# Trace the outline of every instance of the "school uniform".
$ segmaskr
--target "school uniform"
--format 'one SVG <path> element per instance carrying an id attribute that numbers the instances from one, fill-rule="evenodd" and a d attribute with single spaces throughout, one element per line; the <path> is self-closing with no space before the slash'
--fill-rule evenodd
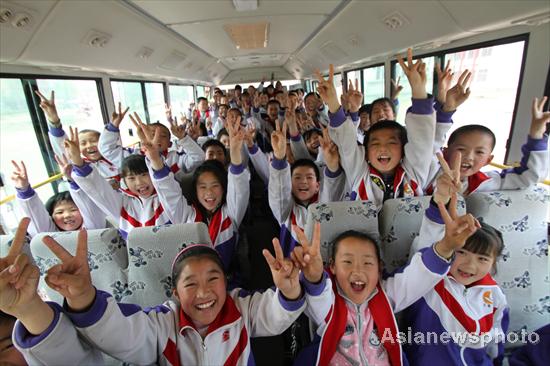
<path id="1" fill-rule="evenodd" d="M 115 165 L 114 163 L 107 159 L 103 155 L 99 160 L 93 161 L 83 156 L 83 160 L 96 168 L 101 176 L 109 180 L 113 179 L 120 182 L 119 165 Z M 55 154 L 61 156 L 65 154 L 64 141 L 68 138 L 61 126 L 59 127 L 55 127 L 48 123 L 48 132 L 50 141 Z M 101 154 L 101 150 L 98 144 L 98 148 Z"/>
<path id="2" fill-rule="evenodd" d="M 413 104 L 406 117 L 408 142 L 404 147 L 404 153 L 401 161 L 396 168 L 393 177 L 385 177 L 366 161 L 364 147 L 356 144 L 357 135 L 353 121 L 359 118 L 357 113 L 351 113 L 347 119 L 342 108 L 330 116 L 329 134 L 332 139 L 338 147 L 342 165 L 351 186 L 351 200 L 370 200 L 380 209 L 386 199 L 393 198 L 417 196 L 423 195 L 422 186 L 427 178 L 433 152 L 432 145 L 435 133 L 435 113 L 430 98 L 421 100 L 413 99 Z"/>
<path id="3" fill-rule="evenodd" d="M 140 197 L 126 189 L 113 190 L 109 184 L 104 180 L 92 166 L 85 164 L 81 167 L 73 166 L 73 179 L 98 207 L 106 214 L 118 219 L 120 235 L 125 239 L 133 228 L 139 227 L 163 225 L 172 223 L 170 218 L 175 214 L 166 210 L 159 199 L 158 190 L 165 192 L 164 199 L 177 200 L 181 195 L 181 189 L 178 183 L 173 178 L 173 174 L 166 166 L 161 170 L 155 172 L 151 178 L 157 191 L 147 198 Z"/>
<path id="4" fill-rule="evenodd" d="M 180 169 L 186 172 L 191 172 L 205 160 L 205 153 L 200 147 L 190 136 L 186 135 L 183 139 L 178 140 L 175 145 L 175 149 L 164 151 L 161 154 L 165 163 L 175 175 Z M 119 144 L 120 138 L 120 130 L 111 123 L 108 123 L 105 128 L 99 139 L 98 148 L 102 155 L 119 167 L 122 165 L 122 161 L 127 157 L 133 154 L 143 154 L 139 149 L 124 148 Z"/>
<path id="5" fill-rule="evenodd" d="M 44 205 L 32 187 L 30 186 L 26 189 L 16 189 L 16 198 L 17 206 L 20 210 L 23 217 L 29 217 L 31 221 L 28 228 L 28 232 L 32 237 L 42 232 L 55 232 L 60 231 L 47 211 Z M 105 216 L 96 205 L 80 188 L 75 182 L 70 182 L 70 195 L 79 210 L 83 220 L 82 227 L 90 230 L 106 228 L 106 220 Z"/>
<path id="6" fill-rule="evenodd" d="M 380 281 L 368 299 L 363 304 L 357 305 L 347 299 L 339 287 L 334 276 L 325 274 L 321 282 L 313 289 L 306 290 L 307 309 L 306 314 L 317 328 L 315 341 L 299 355 L 295 364 L 324 365 L 334 364 L 381 365 L 399 366 L 408 364 L 399 340 L 400 334 L 394 314 L 402 310 L 414 302 L 441 280 L 449 270 L 450 262 L 438 256 L 433 248 L 427 248 L 413 258 L 410 265 Z"/>
<path id="7" fill-rule="evenodd" d="M 487 366 L 501 363 L 503 355 L 504 336 L 507 332 L 509 320 L 509 308 L 504 293 L 488 273 L 485 277 L 467 286 L 462 285 L 450 275 L 444 277 L 433 288 L 406 310 L 406 326 L 410 327 L 413 335 L 419 333 L 426 335 L 431 332 L 439 337 L 443 334 L 450 335 L 446 342 L 441 337 L 435 342 L 426 343 L 413 342 L 404 347 L 411 365 L 424 365 L 436 359 L 443 364 L 461 366 L 466 365 Z M 431 202 L 425 214 L 419 236 L 419 241 L 423 243 L 436 242 L 444 236 L 444 224 L 436 204 Z M 414 243 L 413 250 L 424 246 Z"/>
<path id="8" fill-rule="evenodd" d="M 158 194 L 159 200 L 166 209 L 167 215 L 173 224 L 183 223 L 204 222 L 208 225 L 209 234 L 213 245 L 220 255 L 225 268 L 228 269 L 237 244 L 239 227 L 247 210 L 250 192 L 250 174 L 244 163 L 240 165 L 229 165 L 226 201 L 214 214 L 210 219 L 203 218 L 201 211 L 193 205 L 189 205 L 182 195 L 178 185 L 173 178 L 172 173 L 164 171 L 163 176 L 153 181 Z M 178 189 L 161 189 L 169 186 L 178 186 Z M 154 173 L 159 175 L 161 171 Z"/>
<path id="9" fill-rule="evenodd" d="M 305 306 L 304 296 L 296 300 L 286 300 L 279 290 L 269 289 L 262 293 L 257 292 L 249 295 L 241 289 L 235 289 L 228 293 L 222 308 L 215 320 L 208 327 L 204 340 L 191 320 L 182 310 L 179 304 L 171 300 L 152 308 L 141 309 L 138 305 L 117 303 L 110 294 L 97 290 L 95 300 L 88 311 L 79 313 L 65 312 L 74 325 L 74 329 L 94 347 L 124 362 L 143 365 L 153 364 L 164 365 L 249 365 L 254 364 L 250 338 L 278 335 L 291 325 L 302 312 Z M 74 359 L 83 352 L 78 349 L 71 349 L 65 346 L 67 336 L 61 336 L 58 342 L 63 347 L 40 347 L 40 344 L 29 347 L 22 347 L 15 343 L 25 356 L 61 361 L 61 353 L 64 361 Z M 44 342 L 53 342 L 55 324 L 40 335 Z M 15 333 L 27 333 L 22 324 L 17 323 Z"/>

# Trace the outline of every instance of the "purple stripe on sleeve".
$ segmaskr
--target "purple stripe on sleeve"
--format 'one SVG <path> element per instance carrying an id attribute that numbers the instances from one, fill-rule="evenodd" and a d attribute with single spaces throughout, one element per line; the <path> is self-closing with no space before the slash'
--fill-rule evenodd
<path id="1" fill-rule="evenodd" d="M 437 254 L 433 245 L 432 246 L 423 251 L 422 252 L 422 260 L 424 264 L 431 272 L 443 275 L 449 270 L 450 265 L 450 261 L 446 261 Z"/>
<path id="2" fill-rule="evenodd" d="M 358 112 L 350 112 L 350 114 L 349 114 L 353 122 L 355 122 L 359 120 L 359 116 Z"/>
<path id="3" fill-rule="evenodd" d="M 61 308 L 58 304 L 51 302 L 46 302 L 52 309 L 54 313 L 54 318 L 51 323 L 45 331 L 38 335 L 32 335 L 19 320 L 16 322 L 13 333 L 17 344 L 24 349 L 33 347 L 40 343 L 43 340 L 48 337 L 57 325 L 59 321 L 60 316 Z"/>
<path id="4" fill-rule="evenodd" d="M 27 199 L 35 195 L 35 192 L 33 188 L 29 185 L 28 187 L 23 189 L 17 188 L 16 189 L 16 193 L 18 198 L 23 199 Z"/>
<path id="5" fill-rule="evenodd" d="M 111 132 L 120 132 L 119 128 L 118 128 L 115 126 L 110 122 L 105 126 L 105 129 Z"/>
<path id="6" fill-rule="evenodd" d="M 229 169 L 231 174 L 235 175 L 239 175 L 240 174 L 244 171 L 245 167 L 244 163 L 242 163 L 238 165 L 230 164 L 230 168 Z"/>
<path id="7" fill-rule="evenodd" d="M 333 172 L 327 167 L 325 167 L 325 176 L 331 178 L 335 178 L 339 176 L 342 172 L 343 171 L 341 167 L 339 166 L 340 167 L 336 170 L 338 171 Z"/>
<path id="8" fill-rule="evenodd" d="M 69 181 L 70 189 L 71 189 L 76 191 L 80 189 L 80 188 L 77 183 L 71 180 Z"/>
<path id="9" fill-rule="evenodd" d="M 302 139 L 302 135 L 299 133 L 295 135 L 291 135 L 290 138 L 293 141 L 298 142 Z"/>
<path id="10" fill-rule="evenodd" d="M 345 122 L 346 118 L 344 111 L 342 107 L 340 107 L 337 112 L 333 114 L 329 112 L 330 126 L 335 128 L 340 126 L 341 125 Z"/>
<path id="11" fill-rule="evenodd" d="M 291 300 L 285 299 L 281 291 L 279 289 L 278 294 L 279 301 L 283 308 L 288 311 L 295 311 L 301 308 L 305 302 L 305 297 L 302 295 L 299 299 L 295 300 Z"/>
<path id="12" fill-rule="evenodd" d="M 327 276 L 326 272 L 323 272 L 320 282 L 315 284 L 308 281 L 305 277 L 302 271 L 300 274 L 300 282 L 304 288 L 306 293 L 309 295 L 314 296 L 318 296 L 322 293 L 326 286 L 327 280 Z"/>
<path id="13" fill-rule="evenodd" d="M 98 322 L 104 314 L 106 310 L 108 303 L 108 298 L 112 296 L 105 292 L 96 289 L 96 295 L 93 303 L 87 311 L 79 313 L 75 312 L 68 311 L 65 306 L 65 312 L 69 317 L 75 326 L 82 328 L 88 327 Z"/>
<path id="14" fill-rule="evenodd" d="M 83 163 L 85 164 L 81 167 L 79 167 L 75 165 L 73 165 L 73 172 L 77 175 L 83 177 L 85 177 L 92 173 L 93 169 L 92 168 L 88 163 Z"/>
<path id="15" fill-rule="evenodd" d="M 257 153 L 259 149 L 257 145 L 258 144 L 254 144 L 253 146 L 248 148 L 249 153 L 252 154 L 252 155 Z"/>
<path id="16" fill-rule="evenodd" d="M 434 108 L 436 112 L 436 121 L 439 123 L 452 123 L 452 117 L 456 111 L 445 112 L 442 110 L 443 106 L 437 100 L 434 104 Z"/>
<path id="17" fill-rule="evenodd" d="M 62 127 L 55 127 L 51 125 L 48 125 L 48 128 L 49 132 L 52 136 L 59 137 L 64 137 L 65 135 L 65 133 Z"/>
<path id="18" fill-rule="evenodd" d="M 164 178 L 169 175 L 170 171 L 171 170 L 167 167 L 169 166 L 164 165 L 162 169 L 158 170 L 158 171 L 153 169 L 153 177 L 158 180 Z"/>
<path id="19" fill-rule="evenodd" d="M 444 224 L 443 218 L 441 216 L 439 209 L 437 205 L 435 205 L 433 201 L 430 201 L 430 206 L 426 209 L 425 213 L 427 218 L 431 220 L 433 222 L 440 224 Z"/>
<path id="20" fill-rule="evenodd" d="M 422 115 L 428 115 L 432 113 L 433 113 L 433 98 L 420 99 L 416 99 L 412 98 L 412 105 L 410 111 L 415 114 Z"/>
<path id="21" fill-rule="evenodd" d="M 278 170 L 282 170 L 286 168 L 288 164 L 286 159 L 282 159 L 280 160 L 274 157 L 271 162 L 271 164 L 273 168 Z"/>

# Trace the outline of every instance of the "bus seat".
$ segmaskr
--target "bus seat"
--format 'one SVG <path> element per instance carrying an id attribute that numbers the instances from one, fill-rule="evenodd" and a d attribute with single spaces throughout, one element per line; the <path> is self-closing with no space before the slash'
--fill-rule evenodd
<path id="1" fill-rule="evenodd" d="M 309 206 L 308 213 L 304 230 L 307 237 L 311 239 L 313 232 L 313 227 L 315 222 L 321 222 L 321 253 L 325 264 L 327 264 L 331 251 L 331 245 L 333 240 L 341 233 L 348 230 L 354 230 L 368 234 L 378 239 L 379 235 L 378 230 L 378 213 L 375 205 L 369 201 L 342 201 L 338 202 L 317 203 Z"/>
<path id="2" fill-rule="evenodd" d="M 120 285 L 120 287 L 111 290 L 113 295 L 118 301 L 134 303 L 144 306 L 155 306 L 170 298 L 172 289 L 170 270 L 174 257 L 184 246 L 192 244 L 211 244 L 207 226 L 202 223 L 195 224 L 189 223 L 185 224 L 165 225 L 159 226 L 135 228 L 128 235 L 128 253 L 129 257 L 128 282 Z"/>
<path id="3" fill-rule="evenodd" d="M 379 225 L 380 232 L 381 252 L 385 271 L 390 273 L 408 262 L 410 248 L 414 238 L 418 237 L 424 213 L 430 202 L 431 196 L 423 196 L 419 197 L 411 197 L 385 200 L 380 216 Z M 458 205 L 458 213 L 462 215 L 465 211 L 465 203 L 463 198 L 459 196 Z"/>
<path id="4" fill-rule="evenodd" d="M 126 279 L 125 269 L 128 265 L 128 258 L 126 248 L 126 244 L 119 234 L 117 229 L 111 228 L 107 229 L 88 230 L 88 261 L 90 268 L 92 280 L 96 288 L 111 292 L 116 283 L 120 282 L 125 283 Z M 74 255 L 76 251 L 78 231 L 63 232 L 41 233 L 33 237 L 30 246 L 35 261 L 40 270 L 41 276 L 39 285 L 50 299 L 61 304 L 63 299 L 58 293 L 48 287 L 44 281 L 44 274 L 51 267 L 59 262 L 58 257 L 41 241 L 44 236 L 49 235 L 53 238 L 67 250 Z"/>
<path id="5" fill-rule="evenodd" d="M 548 230 L 546 220 L 546 216 L 550 201 L 550 190 L 541 186 L 533 186 L 524 190 L 485 192 L 474 193 L 466 198 L 468 212 L 476 217 L 480 217 L 488 224 L 501 231 L 505 246 L 502 257 L 497 261 L 497 272 L 494 277 L 506 295 L 510 308 L 510 323 L 509 330 L 520 332 L 524 329 L 529 332 L 541 327 L 548 323 L 549 308 L 550 300 L 549 294 Z"/>

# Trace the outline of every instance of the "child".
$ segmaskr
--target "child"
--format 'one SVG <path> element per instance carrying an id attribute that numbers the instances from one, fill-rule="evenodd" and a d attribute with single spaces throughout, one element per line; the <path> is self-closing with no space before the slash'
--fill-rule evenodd
<path id="1" fill-rule="evenodd" d="M 357 130 L 357 141 L 359 145 L 364 145 L 364 136 L 371 126 L 370 113 L 372 109 L 372 104 L 366 104 L 360 107 L 358 112 L 359 116 L 359 122 Z"/>
<path id="2" fill-rule="evenodd" d="M 177 173 L 180 169 L 186 172 L 190 172 L 204 161 L 204 153 L 200 147 L 187 133 L 184 126 L 178 125 L 172 118 L 168 106 L 167 109 L 167 118 L 171 126 L 170 130 L 165 126 L 159 122 L 148 125 L 153 132 L 158 126 L 160 133 L 159 147 L 165 162 L 173 173 Z M 120 139 L 120 132 L 119 128 L 122 118 L 113 118 L 113 121 L 107 124 L 104 131 L 100 136 L 98 144 L 101 154 L 111 161 L 117 166 L 121 165 L 124 158 L 132 154 L 143 152 L 138 149 L 123 148 L 119 143 Z M 176 149 L 168 150 L 172 146 L 170 131 L 179 139 L 176 145 Z M 138 113 L 134 113 L 135 119 L 139 119 Z M 142 133 L 141 129 L 137 131 L 138 137 Z"/>
<path id="3" fill-rule="evenodd" d="M 81 188 L 97 205 L 104 213 L 119 221 L 119 231 L 125 240 L 129 232 L 136 227 L 162 225 L 174 222 L 174 212 L 169 211 L 172 205 L 166 205 L 167 199 L 171 202 L 177 201 L 181 196 L 181 189 L 167 165 L 162 162 L 160 153 L 162 146 L 160 135 L 161 128 L 157 128 L 153 141 L 144 140 L 144 147 L 153 169 L 153 176 L 156 186 L 154 186 L 145 161 L 145 157 L 141 155 L 131 155 L 122 161 L 121 170 L 121 176 L 127 188 L 116 191 L 107 188 L 106 182 L 99 177 L 97 171 L 83 161 L 77 153 L 78 135 L 71 129 L 71 138 L 65 141 L 66 148 L 70 158 L 73 162 L 73 176 L 75 181 Z M 165 192 L 163 197 L 164 203 L 159 197 L 159 191 Z M 142 127 L 142 135 L 148 132 Z"/>
<path id="4" fill-rule="evenodd" d="M 501 364 L 503 355 L 503 346 L 508 324 L 508 308 L 505 296 L 490 273 L 496 271 L 496 262 L 503 250 L 504 246 L 501 233 L 485 223 L 481 223 L 481 227 L 471 236 L 467 238 L 464 247 L 457 249 L 448 274 L 420 299 L 407 310 L 407 321 L 413 334 L 422 333 L 450 334 L 452 338 L 447 342 L 439 342 L 423 344 L 411 343 L 405 348 L 410 365 L 425 365 L 435 359 L 446 365 L 486 365 Z M 442 169 L 446 172 L 438 178 L 436 192 L 423 220 L 418 242 L 423 244 L 433 242 L 444 236 L 442 223 L 448 220 L 445 210 L 437 210 L 434 206 L 450 205 L 449 211 L 456 211 L 456 192 L 459 188 L 459 179 L 462 161 L 458 155 L 453 171 L 449 169 L 445 161 L 441 158 Z"/>
<path id="5" fill-rule="evenodd" d="M 308 205 L 319 201 L 320 183 L 320 175 L 318 166 L 310 159 L 298 159 L 290 167 L 286 159 L 286 123 L 284 123 L 282 129 L 277 122 L 277 127 L 272 136 L 271 143 L 273 147 L 273 158 L 270 165 L 270 172 L 268 186 L 268 193 L 269 205 L 281 228 L 280 239 L 283 246 L 285 255 L 289 255 L 297 242 L 292 236 L 290 229 L 292 225 L 304 228 L 306 222 Z M 325 201 L 333 201 L 339 198 L 332 199 L 332 195 L 340 194 L 341 190 L 337 188 L 339 184 L 343 184 L 345 180 L 339 167 L 338 150 L 328 152 L 322 195 Z"/>
<path id="6" fill-rule="evenodd" d="M 211 119 L 213 121 L 217 120 L 217 116 L 209 109 L 208 100 L 204 97 L 197 97 L 198 109 L 188 109 L 187 115 L 187 119 L 193 121 L 198 120 L 201 124 L 205 124 L 207 119 Z"/>
<path id="7" fill-rule="evenodd" d="M 216 139 L 210 139 L 205 142 L 202 147 L 205 152 L 205 161 L 215 160 L 219 161 L 224 167 L 228 165 L 229 161 L 229 157 L 227 149 L 223 143 Z"/>
<path id="8" fill-rule="evenodd" d="M 323 270 L 323 264 L 320 252 L 320 224 L 316 224 L 311 245 L 301 230 L 295 229 L 301 245 L 295 248 L 292 257 L 296 265 L 301 267 L 304 278 L 310 283 L 316 284 L 314 289 L 310 289 L 306 294 L 307 304 L 306 313 L 317 327 L 315 343 L 300 356 L 297 364 L 315 364 L 319 365 L 338 364 L 391 365 L 396 366 L 406 364 L 405 358 L 398 339 L 398 329 L 394 314 L 407 307 L 435 286 L 449 270 L 450 260 L 455 250 L 459 250 L 464 244 L 465 240 L 476 230 L 473 217 L 469 216 L 457 217 L 453 212 L 445 221 L 445 237 L 434 245 L 413 257 L 411 263 L 403 269 L 381 280 L 382 265 L 380 259 L 380 250 L 375 240 L 363 233 L 355 231 L 347 231 L 337 236 L 333 243 L 328 276 Z"/>
<path id="9" fill-rule="evenodd" d="M 113 187 L 118 188 L 119 175 L 118 166 L 105 158 L 99 151 L 98 144 L 100 137 L 100 132 L 93 130 L 86 129 L 80 131 L 79 141 L 81 154 L 86 162 L 92 165 L 99 171 L 100 175 L 108 180 Z M 64 142 L 67 137 L 63 129 L 56 109 L 55 100 L 55 93 L 52 89 L 50 101 L 36 89 L 35 93 L 40 97 L 40 107 L 44 112 L 48 120 L 48 132 L 50 141 L 56 155 L 61 157 L 64 153 Z M 118 121 L 119 124 L 128 110 L 128 107 L 123 113 L 119 102 L 118 109 L 118 113 L 113 111 L 113 121 Z"/>
<path id="10" fill-rule="evenodd" d="M 49 198 L 44 206 L 42 202 L 30 184 L 28 178 L 26 167 L 22 160 L 19 165 L 15 161 L 11 161 L 15 169 L 11 177 L 14 183 L 17 192 L 16 196 L 18 206 L 21 210 L 24 217 L 28 217 L 32 220 L 29 229 L 29 235 L 34 236 L 42 232 L 71 231 L 85 227 L 90 230 L 105 228 L 106 223 L 105 216 L 100 214 L 97 207 L 93 202 L 78 186 L 75 182 L 70 181 L 70 191 L 60 192 Z M 66 160 L 64 165 L 58 158 L 58 161 L 65 172 L 68 165 Z"/>
<path id="11" fill-rule="evenodd" d="M 549 165 L 548 146 L 548 137 L 545 133 L 546 126 L 550 121 L 550 112 L 544 112 L 543 108 L 547 99 L 546 95 L 540 102 L 536 97 L 532 105 L 532 120 L 527 142 L 522 148 L 523 155 L 519 167 L 507 169 L 501 172 L 495 171 L 481 172 L 480 169 L 490 163 L 493 157 L 491 153 L 496 143 L 495 137 L 491 130 L 481 125 L 467 125 L 459 128 L 452 133 L 448 141 L 448 146 L 444 151 L 445 159 L 450 162 L 459 151 L 462 157 L 460 173 L 461 188 L 459 192 L 466 195 L 475 192 L 483 192 L 507 189 L 521 189 L 542 181 L 548 174 Z M 429 184 L 426 190 L 428 194 L 433 190 Z M 436 169 L 436 173 L 430 176 L 434 177 L 442 173 Z"/>
<path id="12" fill-rule="evenodd" d="M 228 292 L 224 268 L 217 252 L 207 245 L 192 245 L 182 250 L 174 259 L 171 274 L 174 300 L 144 311 L 138 305 L 118 304 L 108 293 L 95 289 L 91 281 L 86 258 L 86 238 L 79 238 L 77 254 L 74 258 L 50 237 L 44 242 L 64 263 L 48 270 L 47 283 L 58 290 L 66 299 L 66 314 L 74 324 L 74 329 L 94 347 L 124 362 L 135 364 L 186 365 L 248 365 L 254 363 L 250 338 L 277 335 L 281 333 L 295 321 L 305 307 L 298 271 L 290 260 L 284 259 L 278 243 L 274 241 L 276 258 L 264 250 L 264 255 L 269 265 L 276 288 L 247 296 L 240 288 Z M 51 316 L 41 323 L 51 325 L 44 331 L 37 333 L 28 328 L 34 323 L 28 320 L 17 325 L 15 341 L 17 346 L 26 356 L 66 359 L 56 346 L 48 349 L 38 344 L 27 347 L 20 339 L 26 336 L 32 339 L 32 334 L 37 334 L 46 342 L 51 341 L 51 332 L 55 332 L 57 319 Z M 57 341 L 62 349 L 69 340 L 64 337 Z M 55 315 L 60 316 L 57 307 L 52 309 Z"/>
<path id="13" fill-rule="evenodd" d="M 310 92 L 304 96 L 304 100 L 305 110 L 314 123 L 316 128 L 319 128 L 323 126 L 327 126 L 329 123 L 329 119 L 326 111 L 322 101 L 318 93 Z"/>
<path id="14" fill-rule="evenodd" d="M 348 99 L 351 107 L 350 118 L 346 119 L 337 97 L 333 82 L 333 69 L 331 65 L 328 82 L 318 73 L 319 83 L 318 91 L 329 106 L 331 120 L 329 129 L 332 140 L 338 145 L 342 166 L 352 189 L 351 200 L 370 200 L 380 209 L 386 199 L 419 195 L 423 194 L 421 187 L 427 178 L 432 156 L 435 127 L 435 116 L 432 99 L 427 96 L 425 85 L 425 65 L 420 61 L 412 63 L 412 51 L 408 49 L 408 66 L 399 56 L 399 63 L 407 75 L 412 89 L 413 104 L 406 118 L 407 130 L 395 121 L 382 121 L 372 126 L 367 133 L 364 140 L 367 156 L 361 147 L 356 144 L 356 129 L 352 121 L 357 119 L 357 113 L 362 101 L 362 94 L 355 90 L 350 82 Z"/>
<path id="15" fill-rule="evenodd" d="M 216 136 L 216 139 L 222 143 L 225 147 L 226 149 L 230 149 L 230 141 L 229 134 L 227 130 L 227 129 L 224 128 L 220 130 Z"/>
<path id="16" fill-rule="evenodd" d="M 153 184 L 157 189 L 160 200 L 165 208 L 173 214 L 170 219 L 172 223 L 181 223 L 204 222 L 208 227 L 211 240 L 213 245 L 220 254 L 226 269 L 228 269 L 237 243 L 238 229 L 246 212 L 249 199 L 250 189 L 249 183 L 250 175 L 243 162 L 241 151 L 244 137 L 239 117 L 234 121 L 228 119 L 228 131 L 230 135 L 230 165 L 227 172 L 219 161 L 209 161 L 204 163 L 194 171 L 192 181 L 192 194 L 189 200 L 191 204 L 189 205 L 179 190 L 179 197 L 175 192 L 161 187 L 170 177 L 160 180 L 154 179 Z M 159 168 L 152 166 L 155 171 Z"/>

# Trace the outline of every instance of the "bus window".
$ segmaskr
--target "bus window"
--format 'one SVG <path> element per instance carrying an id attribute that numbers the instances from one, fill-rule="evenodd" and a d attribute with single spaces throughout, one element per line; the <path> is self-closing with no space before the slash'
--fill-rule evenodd
<path id="1" fill-rule="evenodd" d="M 346 79 L 347 81 L 346 90 L 348 86 L 350 81 L 352 82 L 355 87 L 355 81 L 356 79 L 359 87 L 360 89 L 361 87 L 361 70 L 353 70 L 355 71 L 350 71 L 346 72 Z"/>
<path id="2" fill-rule="evenodd" d="M 102 131 L 104 127 L 104 121 L 101 109 L 96 80 L 50 79 L 36 79 L 39 90 L 49 99 L 51 90 L 55 90 L 55 102 L 60 119 L 67 130 L 69 126 L 77 127 L 79 130 L 86 129 L 94 129 L 98 131 Z"/>
<path id="3" fill-rule="evenodd" d="M 31 184 L 36 184 L 45 180 L 49 177 L 37 139 L 20 79 L 2 78 L 0 81 L 0 118 L 1 122 L 0 131 L 0 165 L 5 185 L 13 186 L 10 178 L 13 167 L 11 160 L 19 161 L 23 160 L 25 163 L 29 180 Z M 50 184 L 37 190 L 38 195 L 45 202 L 54 192 Z M 61 110 L 59 115 L 63 116 Z"/>
<path id="4" fill-rule="evenodd" d="M 491 129 L 496 137 L 496 143 L 493 153 L 495 163 L 504 163 L 506 154 L 506 143 L 509 137 L 510 133 L 523 56 L 525 41 L 511 43 L 446 54 L 445 61 L 450 60 L 452 68 L 455 74 L 453 81 L 455 83 L 462 70 L 469 69 L 472 73 L 472 81 L 470 82 L 471 94 L 467 102 L 461 106 L 453 117 L 453 126 L 450 132 L 461 126 L 468 124 L 481 124 Z M 521 121 L 530 121 L 531 116 L 518 116 Z"/>
<path id="5" fill-rule="evenodd" d="M 399 95 L 398 98 L 399 101 L 398 112 L 396 119 L 399 123 L 404 124 L 406 112 L 407 110 L 412 104 L 411 98 L 412 94 L 410 86 L 406 77 L 398 63 L 395 62 L 391 64 L 395 68 L 393 74 L 392 72 L 393 78 L 396 82 L 399 78 L 400 85 L 402 85 L 403 89 Z M 426 63 L 426 68 L 427 80 L 426 87 L 427 93 L 431 94 L 433 89 L 434 59 L 436 57 L 433 56 L 429 57 L 423 58 L 423 62 Z"/>
<path id="6" fill-rule="evenodd" d="M 337 95 L 339 96 L 342 94 L 343 90 L 343 82 L 342 73 L 335 73 L 334 76 L 333 82 L 336 89 Z"/>
<path id="7" fill-rule="evenodd" d="M 141 86 L 140 82 L 111 81 L 112 92 L 115 106 L 120 102 L 124 108 L 129 107 L 129 113 L 137 112 L 144 123 L 146 123 L 146 116 Z M 130 130 L 134 128 L 128 117 L 121 123 L 120 133 L 123 145 L 127 145 L 137 141 L 137 135 L 133 132 L 133 138 L 130 134 Z"/>
<path id="8" fill-rule="evenodd" d="M 384 97 L 384 65 L 380 65 L 382 66 L 378 66 L 367 68 L 362 70 L 363 74 L 363 87 L 364 103 L 370 103 L 376 99 Z"/>
<path id="9" fill-rule="evenodd" d="M 201 97 L 205 97 L 208 98 L 208 97 L 205 93 L 205 87 L 200 85 L 197 85 L 196 88 L 197 98 Z"/>
<path id="10" fill-rule="evenodd" d="M 164 88 L 162 83 L 150 82 L 145 83 L 145 89 L 147 104 L 147 108 L 149 115 L 149 119 L 151 123 L 159 122 L 169 127 L 169 123 L 166 121 L 165 110 L 165 105 Z"/>
<path id="11" fill-rule="evenodd" d="M 173 116 L 177 116 L 179 118 L 180 113 L 183 113 L 185 115 L 191 103 L 194 103 L 194 97 L 193 95 L 194 91 L 193 86 L 189 85 L 169 85 L 170 103 L 171 108 Z"/>

